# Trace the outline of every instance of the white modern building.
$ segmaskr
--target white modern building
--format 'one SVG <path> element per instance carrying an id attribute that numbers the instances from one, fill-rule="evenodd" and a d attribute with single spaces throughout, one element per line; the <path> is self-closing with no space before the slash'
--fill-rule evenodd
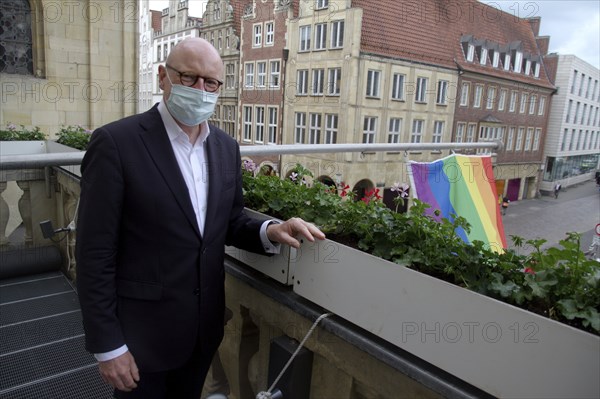
<path id="1" fill-rule="evenodd" d="M 549 76 L 557 88 L 556 94 L 552 97 L 545 148 L 543 179 L 539 190 L 543 192 L 549 192 L 553 190 L 554 185 L 558 182 L 565 187 L 591 179 L 600 166 L 600 70 L 574 55 L 549 54 L 544 60 Z"/>

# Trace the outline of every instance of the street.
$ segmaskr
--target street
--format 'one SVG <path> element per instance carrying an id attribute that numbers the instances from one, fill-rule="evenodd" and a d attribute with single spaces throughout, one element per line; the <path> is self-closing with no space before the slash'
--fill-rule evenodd
<path id="1" fill-rule="evenodd" d="M 510 235 L 518 236 L 528 239 L 544 238 L 548 241 L 542 248 L 558 245 L 559 241 L 566 238 L 566 232 L 577 232 L 582 234 L 581 248 L 586 253 L 594 237 L 596 224 L 600 223 L 600 191 L 593 180 L 561 190 L 557 199 L 552 196 L 543 196 L 538 199 L 530 199 L 511 202 L 503 219 L 508 248 L 514 248 Z M 534 249 L 527 246 L 518 249 L 518 253 L 525 254 L 529 253 Z"/>

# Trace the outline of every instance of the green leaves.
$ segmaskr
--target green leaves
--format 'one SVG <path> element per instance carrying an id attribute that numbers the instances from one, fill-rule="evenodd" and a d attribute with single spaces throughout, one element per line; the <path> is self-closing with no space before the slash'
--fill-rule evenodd
<path id="1" fill-rule="evenodd" d="M 79 125 L 75 126 L 68 125 L 70 126 L 63 127 L 57 134 L 58 138 L 56 142 L 64 145 L 81 150 L 86 150 L 88 144 L 91 137 L 91 131 L 86 129 Z"/>
<path id="2" fill-rule="evenodd" d="M 0 129 L 0 141 L 31 141 L 46 140 L 46 135 L 37 126 L 31 129 L 27 128 L 23 125 L 17 126 L 11 123 L 8 123 L 6 129 Z"/>
<path id="3" fill-rule="evenodd" d="M 571 233 L 555 247 L 542 250 L 545 239 L 528 240 L 515 236 L 511 237 L 516 247 L 528 245 L 535 249 L 531 255 L 520 255 L 511 249 L 499 254 L 486 247 L 483 242 L 477 241 L 468 245 L 456 233 L 458 226 L 467 231 L 470 227 L 464 218 L 456 217 L 452 223 L 447 219 L 437 221 L 426 214 L 429 205 L 416 199 L 406 213 L 398 213 L 388 208 L 373 194 L 367 202 L 349 195 L 342 196 L 350 187 L 329 187 L 316 181 L 309 187 L 303 178 L 312 174 L 298 164 L 290 178 L 282 179 L 275 176 L 257 175 L 247 171 L 243 171 L 243 189 L 247 207 L 283 219 L 298 216 L 319 226 L 330 237 L 377 256 L 495 298 L 596 333 L 600 332 L 600 322 L 597 310 L 600 304 L 600 263 L 586 259 L 580 248 L 580 235 Z"/>

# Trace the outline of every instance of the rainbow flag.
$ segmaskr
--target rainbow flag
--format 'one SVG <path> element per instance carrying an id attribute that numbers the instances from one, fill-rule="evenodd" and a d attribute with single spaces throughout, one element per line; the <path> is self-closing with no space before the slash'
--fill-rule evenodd
<path id="1" fill-rule="evenodd" d="M 495 251 L 501 253 L 507 248 L 503 224 L 501 219 L 499 203 L 493 174 L 491 156 L 486 156 L 452 155 L 430 163 L 410 162 L 410 175 L 413 197 L 432 206 L 429 210 L 433 216 L 434 210 L 440 210 L 441 216 L 453 221 L 453 215 L 461 216 L 465 218 L 471 226 L 469 234 L 461 228 L 456 232 L 465 242 L 470 243 L 476 240 L 482 241 Z"/>

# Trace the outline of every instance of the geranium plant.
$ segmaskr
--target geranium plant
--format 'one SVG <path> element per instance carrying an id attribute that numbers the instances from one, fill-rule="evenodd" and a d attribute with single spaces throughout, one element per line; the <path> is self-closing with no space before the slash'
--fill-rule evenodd
<path id="1" fill-rule="evenodd" d="M 0 130 L 0 141 L 32 141 L 45 140 L 47 136 L 41 131 L 39 127 L 27 128 L 23 125 L 18 126 L 12 123 L 8 123 L 6 127 Z"/>
<path id="2" fill-rule="evenodd" d="M 253 161 L 245 161 L 243 165 L 243 190 L 247 207 L 283 219 L 299 216 L 318 225 L 330 238 L 372 254 L 430 275 L 596 334 L 600 333 L 600 264 L 586 258 L 580 248 L 580 235 L 571 232 L 560 243 L 560 247 L 541 250 L 544 240 L 530 240 L 525 242 L 537 249 L 530 255 L 520 255 L 510 248 L 500 255 L 486 247 L 482 241 L 466 244 L 456 233 L 458 226 L 468 231 L 469 225 L 464 218 L 434 220 L 426 212 L 430 205 L 415 199 L 408 212 L 398 213 L 383 204 L 378 189 L 367 190 L 363 198 L 355 198 L 344 182 L 337 187 L 328 186 L 316 181 L 308 186 L 305 179 L 310 173 L 299 164 L 286 179 L 256 173 Z M 396 207 L 407 200 L 408 185 L 398 184 L 393 187 Z M 515 246 L 523 246 L 524 240 L 519 237 L 512 237 Z"/>
<path id="3" fill-rule="evenodd" d="M 57 143 L 81 150 L 86 150 L 90 139 L 92 131 L 83 127 L 79 125 L 74 126 L 70 125 L 61 128 L 57 135 Z"/>

